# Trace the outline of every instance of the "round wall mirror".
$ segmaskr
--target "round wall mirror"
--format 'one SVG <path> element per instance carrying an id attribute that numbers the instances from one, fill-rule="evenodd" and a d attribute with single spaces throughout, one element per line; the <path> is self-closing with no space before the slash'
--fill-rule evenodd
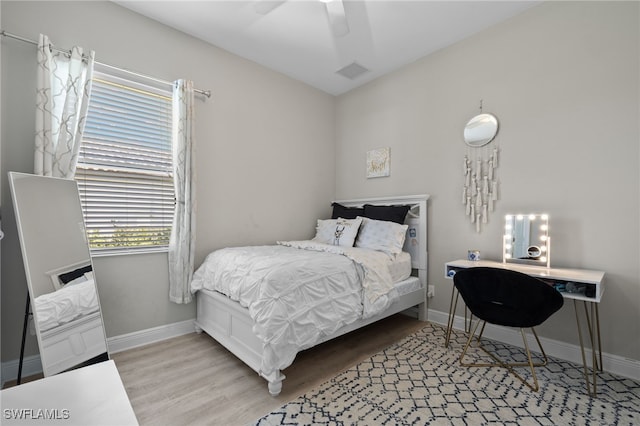
<path id="1" fill-rule="evenodd" d="M 486 145 L 494 139 L 498 130 L 498 119 L 492 114 L 483 113 L 475 116 L 469 120 L 464 129 L 464 140 L 466 144 L 472 147 L 480 147 Z"/>

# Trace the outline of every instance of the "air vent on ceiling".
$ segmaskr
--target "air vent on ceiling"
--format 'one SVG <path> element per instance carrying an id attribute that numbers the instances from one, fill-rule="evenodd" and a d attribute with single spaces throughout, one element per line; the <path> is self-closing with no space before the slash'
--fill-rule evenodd
<path id="1" fill-rule="evenodd" d="M 335 72 L 341 75 L 352 80 L 369 71 L 368 69 L 362 66 L 355 62 L 354 62 Z"/>

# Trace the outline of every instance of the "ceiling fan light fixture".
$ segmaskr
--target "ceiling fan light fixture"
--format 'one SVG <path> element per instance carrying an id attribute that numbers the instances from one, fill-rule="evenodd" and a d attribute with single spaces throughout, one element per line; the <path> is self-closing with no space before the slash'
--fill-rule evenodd
<path id="1" fill-rule="evenodd" d="M 350 30 L 345 11 L 344 5 L 342 0 L 330 0 L 326 1 L 320 0 L 324 3 L 332 33 L 336 37 L 340 37 L 344 36 L 350 32 Z"/>

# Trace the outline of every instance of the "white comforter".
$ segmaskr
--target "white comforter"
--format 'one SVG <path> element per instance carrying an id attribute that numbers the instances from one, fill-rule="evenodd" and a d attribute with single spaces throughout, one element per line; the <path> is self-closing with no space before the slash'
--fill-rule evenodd
<path id="1" fill-rule="evenodd" d="M 290 365 L 299 351 L 314 345 L 343 326 L 362 318 L 371 316 L 387 308 L 390 303 L 387 293 L 394 287 L 387 267 L 389 255 L 381 252 L 356 248 L 345 248 L 308 241 L 291 241 L 272 246 L 226 248 L 212 252 L 194 274 L 191 284 L 192 293 L 202 289 L 214 290 L 224 294 L 246 307 L 255 323 L 253 331 L 263 342 L 263 355 L 261 372 L 267 374 Z"/>
<path id="2" fill-rule="evenodd" d="M 57 291 L 42 295 L 36 298 L 34 302 L 34 307 L 40 331 L 45 331 L 66 323 L 83 316 L 98 311 L 99 307 L 95 284 L 93 279 L 90 279 L 76 284 L 68 285 Z"/>

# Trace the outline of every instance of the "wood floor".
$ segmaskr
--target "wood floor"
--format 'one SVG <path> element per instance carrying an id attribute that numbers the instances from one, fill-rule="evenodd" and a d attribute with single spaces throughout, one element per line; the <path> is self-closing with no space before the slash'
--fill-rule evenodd
<path id="1" fill-rule="evenodd" d="M 112 354 L 139 422 L 143 425 L 246 425 L 284 404 L 409 334 L 423 327 L 423 322 L 398 314 L 303 352 L 295 359 L 294 364 L 282 372 L 288 377 L 284 380 L 282 393 L 276 398 L 269 395 L 266 381 L 207 335 L 193 333 L 143 347 Z"/>

